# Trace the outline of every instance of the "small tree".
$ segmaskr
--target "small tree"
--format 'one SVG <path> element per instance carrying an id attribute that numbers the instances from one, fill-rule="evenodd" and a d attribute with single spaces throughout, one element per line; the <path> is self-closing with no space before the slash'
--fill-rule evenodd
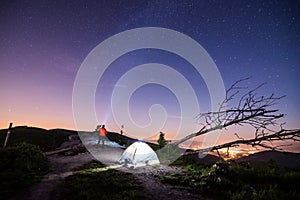
<path id="1" fill-rule="evenodd" d="M 166 139 L 165 138 L 165 133 L 161 132 L 160 131 L 159 139 L 157 141 L 160 148 L 163 148 L 167 143 Z"/>

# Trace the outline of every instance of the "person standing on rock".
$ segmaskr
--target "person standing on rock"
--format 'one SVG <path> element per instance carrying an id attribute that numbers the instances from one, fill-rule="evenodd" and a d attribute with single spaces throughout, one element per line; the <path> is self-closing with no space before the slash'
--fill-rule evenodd
<path id="1" fill-rule="evenodd" d="M 98 146 L 100 142 L 101 139 L 102 143 L 102 146 L 104 146 L 104 138 L 106 137 L 107 133 L 106 128 L 105 130 L 105 125 L 103 124 L 101 128 L 99 129 L 99 133 Z"/>

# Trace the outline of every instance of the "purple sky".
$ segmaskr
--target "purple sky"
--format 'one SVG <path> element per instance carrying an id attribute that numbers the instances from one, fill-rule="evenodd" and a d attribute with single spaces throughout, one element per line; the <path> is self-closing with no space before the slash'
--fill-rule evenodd
<path id="1" fill-rule="evenodd" d="M 72 94 L 74 81 L 81 64 L 91 50 L 104 40 L 113 35 L 126 30 L 141 27 L 163 27 L 178 31 L 191 37 L 204 47 L 215 62 L 221 74 L 225 87 L 230 86 L 236 80 L 251 76 L 251 80 L 247 83 L 250 88 L 264 82 L 268 83 L 260 92 L 264 95 L 274 93 L 278 95 L 287 95 L 277 107 L 287 115 L 285 119 L 288 127 L 299 128 L 300 121 L 299 106 L 300 99 L 299 86 L 300 64 L 299 3 L 295 1 L 171 1 L 132 1 L 128 2 L 108 1 L 53 1 L 2 1 L 0 11 L 0 89 L 1 93 L 0 108 L 0 128 L 6 128 L 11 121 L 16 125 L 26 125 L 47 128 L 75 128 L 72 111 Z M 97 117 L 100 123 L 105 119 L 109 130 L 119 131 L 111 116 L 110 99 L 114 85 L 122 75 L 135 66 L 147 63 L 161 63 L 172 67 L 182 74 L 189 81 L 196 93 L 201 111 L 207 111 L 210 107 L 209 94 L 202 77 L 196 76 L 195 72 L 187 61 L 172 53 L 159 50 L 144 49 L 127 53 L 116 60 L 105 73 L 103 80 L 104 88 L 99 85 L 95 95 Z M 180 112 L 176 98 L 168 89 L 154 84 L 139 88 L 133 95 L 129 106 L 131 114 L 138 124 L 144 125 L 149 122 L 148 109 L 154 104 L 160 104 L 164 106 L 169 116 L 166 126 L 163 131 L 171 133 L 178 123 Z"/>

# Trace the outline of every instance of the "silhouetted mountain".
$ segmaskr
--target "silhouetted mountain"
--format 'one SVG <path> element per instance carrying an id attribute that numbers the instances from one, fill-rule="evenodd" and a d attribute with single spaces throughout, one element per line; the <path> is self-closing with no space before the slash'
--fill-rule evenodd
<path id="1" fill-rule="evenodd" d="M 121 145 L 129 146 L 131 144 L 139 140 L 137 139 L 131 138 L 127 136 L 119 134 L 119 133 L 112 132 L 108 132 L 107 135 L 108 139 L 115 142 L 119 143 Z M 150 142 L 144 141 L 146 143 L 154 149 L 154 150 L 158 148 L 158 145 Z"/>
<path id="2" fill-rule="evenodd" d="M 53 150 L 60 146 L 62 143 L 68 140 L 69 135 L 76 134 L 78 133 L 75 131 L 71 131 L 62 129 L 58 129 L 48 130 L 40 128 L 34 127 L 32 127 L 22 126 L 12 127 L 10 136 L 7 145 L 8 146 L 18 143 L 23 142 L 25 142 L 37 145 L 42 149 L 40 150 L 46 151 Z M 4 129 L 0 130 L 0 143 L 1 147 L 4 145 L 5 137 L 6 139 L 7 129 Z"/>
<path id="3" fill-rule="evenodd" d="M 48 130 L 35 127 L 19 126 L 11 129 L 10 137 L 7 145 L 9 146 L 21 142 L 25 142 L 37 145 L 44 151 L 48 151 L 53 150 L 60 146 L 64 142 L 68 141 L 70 135 L 74 135 L 79 134 L 74 130 L 58 129 L 54 129 Z M 254 166 L 266 166 L 270 160 L 273 160 L 277 165 L 294 169 L 300 170 L 300 153 L 282 152 L 273 150 L 271 151 L 266 151 L 260 152 L 244 157 L 237 159 L 236 162 L 248 162 Z M 138 140 L 133 138 L 113 132 L 108 132 L 107 137 L 111 140 L 123 145 L 127 146 Z M 198 153 L 193 155 L 189 155 L 188 157 L 195 162 L 202 164 L 212 164 L 222 159 L 217 156 L 212 155 L 208 154 L 203 158 L 199 158 Z M 2 129 L 0 132 L 0 147 L 2 147 L 4 143 L 7 131 L 7 129 Z M 146 142 L 154 149 L 158 148 L 157 144 Z M 85 133 L 91 133 L 90 131 Z"/>
<path id="4" fill-rule="evenodd" d="M 49 130 L 49 132 L 53 132 L 57 134 L 67 135 L 67 136 L 75 134 L 78 134 L 78 132 L 74 130 L 59 129 L 53 129 Z"/>
<path id="5" fill-rule="evenodd" d="M 192 155 L 187 155 L 187 157 L 191 159 L 193 161 L 200 164 L 204 164 L 211 165 L 215 163 L 220 160 L 221 160 L 223 159 L 219 157 L 214 155 L 209 154 L 205 154 L 205 156 L 200 158 L 198 154 L 190 154 Z"/>
<path id="6" fill-rule="evenodd" d="M 300 170 L 300 153 L 282 152 L 274 150 L 269 150 L 271 151 L 264 151 L 252 154 L 248 156 L 237 159 L 236 162 L 249 162 L 251 165 L 256 166 L 262 166 L 271 161 L 275 161 L 275 162 L 278 166 L 287 167 L 293 169 Z"/>
<path id="7" fill-rule="evenodd" d="M 22 142 L 25 142 L 37 145 L 44 151 L 49 151 L 54 150 L 60 146 L 64 142 L 69 141 L 69 136 L 78 134 L 78 132 L 74 130 L 58 129 L 54 129 L 48 130 L 40 128 L 34 127 L 21 126 L 17 126 L 12 128 L 9 140 L 7 146 Z M 112 132 L 108 132 L 107 136 L 110 140 L 118 143 L 122 145 L 128 146 L 138 140 L 133 138 L 128 137 L 124 135 L 120 135 L 119 133 Z M 7 133 L 7 129 L 2 129 L 0 132 L 0 148 L 4 145 L 5 138 Z M 156 149 L 158 145 L 148 142 L 147 142 L 152 148 Z M 81 131 L 79 132 L 86 133 L 94 133 L 96 132 Z"/>

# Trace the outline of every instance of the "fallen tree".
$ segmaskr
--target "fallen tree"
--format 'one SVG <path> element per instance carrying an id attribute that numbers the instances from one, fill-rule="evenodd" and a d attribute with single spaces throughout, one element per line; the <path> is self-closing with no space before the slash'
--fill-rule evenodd
<path id="1" fill-rule="evenodd" d="M 287 141 L 300 142 L 300 129 L 294 129 L 290 130 L 282 128 L 285 123 L 279 123 L 278 120 L 286 116 L 278 111 L 280 110 L 272 108 L 285 96 L 280 96 L 278 97 L 273 94 L 267 96 L 263 95 L 259 95 L 258 90 L 265 85 L 262 84 L 252 90 L 241 85 L 250 78 L 247 78 L 236 81 L 226 92 L 225 98 L 217 111 L 213 111 L 199 114 L 197 118 L 202 127 L 198 132 L 189 135 L 171 144 L 172 146 L 176 146 L 190 139 L 213 132 L 213 131 L 226 129 L 230 127 L 247 125 L 253 127 L 254 129 L 253 137 L 245 139 L 241 137 L 238 133 L 235 133 L 237 139 L 233 141 L 218 145 L 217 145 L 187 153 L 203 153 L 226 148 L 229 150 L 229 148 L 238 146 L 242 144 L 254 147 L 260 147 L 272 149 L 278 149 L 283 145 L 277 145 L 272 142 L 279 141 Z"/>

